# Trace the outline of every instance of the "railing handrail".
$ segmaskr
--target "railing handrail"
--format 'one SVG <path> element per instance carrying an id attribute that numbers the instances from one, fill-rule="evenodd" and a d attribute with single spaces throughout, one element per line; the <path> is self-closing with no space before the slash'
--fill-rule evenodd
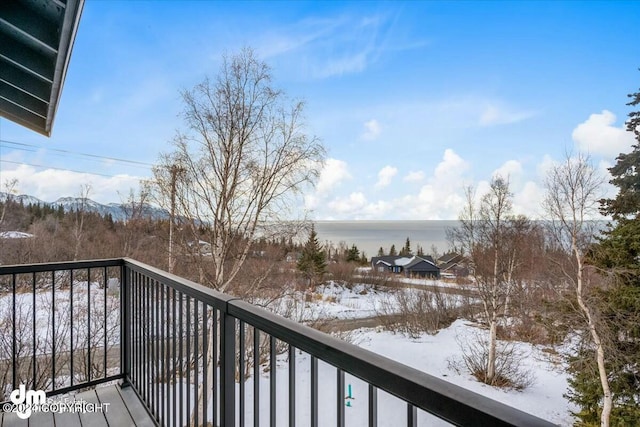
<path id="1" fill-rule="evenodd" d="M 231 296 L 220 292 L 179 276 L 169 273 L 157 268 L 129 258 L 124 258 L 123 260 L 125 267 L 133 267 L 133 271 L 141 272 L 150 277 L 166 285 L 173 287 L 174 289 L 220 310 L 226 313 L 228 301 L 238 299 Z"/>
<path id="2" fill-rule="evenodd" d="M 124 265 L 125 259 L 121 258 L 109 258 L 109 259 L 69 261 L 50 263 L 19 264 L 15 265 L 0 265 L 0 275 L 19 274 L 46 272 L 65 270 L 70 270 L 106 267 L 115 267 Z"/>

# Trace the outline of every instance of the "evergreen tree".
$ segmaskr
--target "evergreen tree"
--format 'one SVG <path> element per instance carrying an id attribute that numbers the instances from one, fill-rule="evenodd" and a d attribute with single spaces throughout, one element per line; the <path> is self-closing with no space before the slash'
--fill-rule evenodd
<path id="1" fill-rule="evenodd" d="M 377 256 L 380 257 L 384 256 L 384 251 L 382 247 L 380 247 L 378 251 Z"/>
<path id="2" fill-rule="evenodd" d="M 397 256 L 398 254 L 396 250 L 396 248 L 394 244 L 392 244 L 392 245 L 389 252 L 389 256 Z"/>
<path id="3" fill-rule="evenodd" d="M 637 141 L 630 153 L 620 154 L 615 165 L 609 169 L 613 179 L 609 182 L 619 188 L 616 198 L 601 200 L 602 213 L 611 216 L 614 221 L 605 232 L 604 236 L 592 253 L 592 261 L 613 279 L 613 284 L 598 293 L 598 300 L 602 302 L 600 309 L 603 329 L 607 331 L 608 343 L 605 361 L 613 397 L 613 407 L 610 420 L 612 426 L 622 426 L 635 425 L 640 418 L 640 324 L 640 110 L 629 114 L 626 130 L 633 132 Z M 572 391 L 568 397 L 581 408 L 577 415 L 584 425 L 600 425 L 600 400 L 602 393 L 595 369 L 596 365 L 591 347 L 579 350 L 570 367 Z M 630 95 L 632 99 L 628 106 L 640 106 L 640 91 Z"/>
<path id="4" fill-rule="evenodd" d="M 317 234 L 313 225 L 308 239 L 304 246 L 299 260 L 297 264 L 298 269 L 308 281 L 310 286 L 315 286 L 322 281 L 322 279 L 327 270 L 326 255 L 317 239 Z"/>
<path id="5" fill-rule="evenodd" d="M 361 253 L 360 260 L 360 264 L 365 265 L 369 264 L 368 263 L 368 260 L 366 255 L 364 251 Z"/>
<path id="6" fill-rule="evenodd" d="M 411 256 L 412 254 L 411 248 L 410 241 L 409 237 L 407 237 L 404 247 L 401 249 L 400 254 L 402 256 Z"/>
<path id="7" fill-rule="evenodd" d="M 351 248 L 347 251 L 346 257 L 346 261 L 349 262 L 359 262 L 360 260 L 360 253 L 356 245 L 354 243 Z"/>
<path id="8" fill-rule="evenodd" d="M 418 245 L 417 248 L 417 256 L 421 257 L 424 256 L 424 251 L 421 245 Z"/>

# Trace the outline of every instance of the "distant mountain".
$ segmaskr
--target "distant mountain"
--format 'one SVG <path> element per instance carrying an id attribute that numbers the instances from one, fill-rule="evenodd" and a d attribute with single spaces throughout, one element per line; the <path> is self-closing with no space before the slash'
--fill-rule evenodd
<path id="1" fill-rule="evenodd" d="M 110 203 L 106 205 L 96 202 L 90 199 L 86 199 L 85 204 L 85 209 L 90 212 L 95 212 L 103 216 L 110 214 L 114 221 L 123 221 L 129 216 L 127 212 L 131 212 L 131 204 L 126 204 Z M 25 205 L 31 204 L 48 205 L 55 208 L 62 206 L 65 212 L 78 209 L 82 204 L 82 199 L 74 197 L 63 197 L 53 202 L 46 202 L 29 195 L 21 195 L 15 196 L 11 195 L 12 199 Z M 143 216 L 155 219 L 169 219 L 169 214 L 166 210 L 147 204 L 143 205 Z M 4 202 L 9 195 L 0 191 L 0 202 Z"/>

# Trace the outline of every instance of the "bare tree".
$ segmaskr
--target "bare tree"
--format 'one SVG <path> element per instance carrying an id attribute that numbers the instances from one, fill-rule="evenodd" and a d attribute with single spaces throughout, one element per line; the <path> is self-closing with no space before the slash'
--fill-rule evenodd
<path id="1" fill-rule="evenodd" d="M 3 185 L 6 195 L 6 199 L 2 205 L 2 210 L 0 213 L 0 229 L 1 229 L 6 213 L 7 207 L 10 203 L 14 193 L 16 187 L 18 183 L 18 179 L 14 178 L 10 180 L 6 180 Z"/>
<path id="2" fill-rule="evenodd" d="M 482 372 L 473 372 L 481 381 L 492 385 L 501 384 L 505 381 L 496 370 L 497 352 L 497 331 L 499 320 L 503 317 L 505 308 L 508 303 L 515 272 L 519 262 L 519 253 L 517 245 L 513 244 L 514 230 L 521 226 L 525 218 L 515 218 L 511 215 L 512 205 L 508 180 L 496 175 L 491 181 L 489 191 L 476 203 L 473 188 L 466 188 L 466 205 L 459 217 L 460 224 L 458 228 L 449 231 L 449 237 L 471 259 L 474 282 L 483 305 L 483 314 L 489 329 L 489 337 L 487 341 L 486 367 Z"/>
<path id="3" fill-rule="evenodd" d="M 74 253 L 73 260 L 77 260 L 83 238 L 85 217 L 88 198 L 91 190 L 90 184 L 82 184 L 80 191 L 79 198 L 76 199 L 74 225 L 73 231 L 74 245 Z"/>
<path id="4" fill-rule="evenodd" d="M 590 163 L 590 158 L 580 154 L 575 157 L 567 156 L 563 163 L 555 166 L 549 171 L 545 184 L 547 192 L 544 201 L 544 205 L 550 220 L 550 234 L 556 245 L 573 258 L 573 262 L 568 265 L 559 265 L 564 278 L 572 285 L 579 309 L 585 321 L 596 354 L 598 370 L 603 396 L 603 407 L 601 415 L 601 426 L 608 426 L 613 403 L 605 362 L 606 357 L 602 334 L 595 308 L 591 306 L 587 297 L 590 276 L 586 272 L 586 252 L 593 242 L 597 231 L 595 221 L 589 221 L 596 217 L 603 179 Z"/>
<path id="5" fill-rule="evenodd" d="M 205 256 L 197 249 L 201 281 L 220 291 L 229 291 L 249 253 L 253 243 L 257 237 L 269 238 L 275 235 L 290 235 L 297 230 L 292 222 L 283 225 L 283 219 L 293 217 L 303 190 L 316 179 L 324 156 L 324 150 L 317 138 L 306 136 L 303 125 L 303 103 L 288 100 L 282 91 L 272 86 L 270 69 L 267 64 L 257 59 L 251 49 L 245 48 L 236 55 L 224 56 L 216 79 L 206 79 L 192 89 L 182 92 L 186 130 L 174 138 L 174 151 L 162 158 L 161 163 L 154 171 L 160 197 L 166 201 L 171 200 L 171 165 L 177 165 L 183 171 L 175 180 L 175 214 L 187 220 L 192 242 L 199 248 L 201 240 L 210 247 Z M 214 363 L 209 360 L 207 376 L 212 380 Z M 199 389 L 198 407 L 201 412 L 204 403 Z"/>

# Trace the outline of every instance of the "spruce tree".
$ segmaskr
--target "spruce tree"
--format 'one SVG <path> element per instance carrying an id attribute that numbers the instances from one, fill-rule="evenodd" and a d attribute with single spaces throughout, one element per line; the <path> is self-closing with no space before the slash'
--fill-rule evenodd
<path id="1" fill-rule="evenodd" d="M 389 252 L 389 256 L 396 256 L 398 255 L 396 249 L 395 244 L 392 244 L 392 245 Z"/>
<path id="2" fill-rule="evenodd" d="M 320 283 L 327 269 L 326 259 L 326 255 L 318 241 L 314 225 L 312 225 L 309 237 L 303 248 L 301 256 L 297 264 L 298 269 L 308 281 L 309 285 L 313 287 Z"/>
<path id="3" fill-rule="evenodd" d="M 377 256 L 380 257 L 384 256 L 384 251 L 382 247 L 380 247 L 378 251 Z"/>
<path id="4" fill-rule="evenodd" d="M 630 153 L 619 154 L 615 165 L 609 169 L 612 176 L 610 183 L 620 190 L 615 198 L 601 200 L 601 212 L 614 220 L 608 227 L 599 243 L 592 253 L 592 262 L 612 279 L 612 284 L 598 293 L 598 299 L 601 303 L 602 328 L 608 332 L 609 340 L 606 356 L 606 363 L 613 399 L 613 407 L 610 419 L 611 426 L 635 425 L 640 419 L 640 316 L 640 111 L 634 111 L 628 115 L 627 130 L 634 133 L 637 142 Z M 581 408 L 577 415 L 584 425 L 599 425 L 601 410 L 599 401 L 602 391 L 599 386 L 597 375 L 593 375 L 595 363 L 591 348 L 580 349 L 570 366 L 572 391 L 568 397 Z M 627 106 L 640 106 L 640 90 L 628 96 L 633 100 Z"/>
<path id="5" fill-rule="evenodd" d="M 359 261 L 361 265 L 367 265 L 368 263 L 368 259 L 364 251 L 361 254 L 360 259 Z"/>
<path id="6" fill-rule="evenodd" d="M 411 256 L 412 254 L 410 242 L 410 240 L 408 236 L 405 243 L 405 245 L 401 251 L 401 255 L 406 256 Z"/>
<path id="7" fill-rule="evenodd" d="M 356 245 L 354 243 L 351 248 L 347 251 L 346 261 L 349 262 L 359 262 L 360 260 L 360 252 Z"/>

